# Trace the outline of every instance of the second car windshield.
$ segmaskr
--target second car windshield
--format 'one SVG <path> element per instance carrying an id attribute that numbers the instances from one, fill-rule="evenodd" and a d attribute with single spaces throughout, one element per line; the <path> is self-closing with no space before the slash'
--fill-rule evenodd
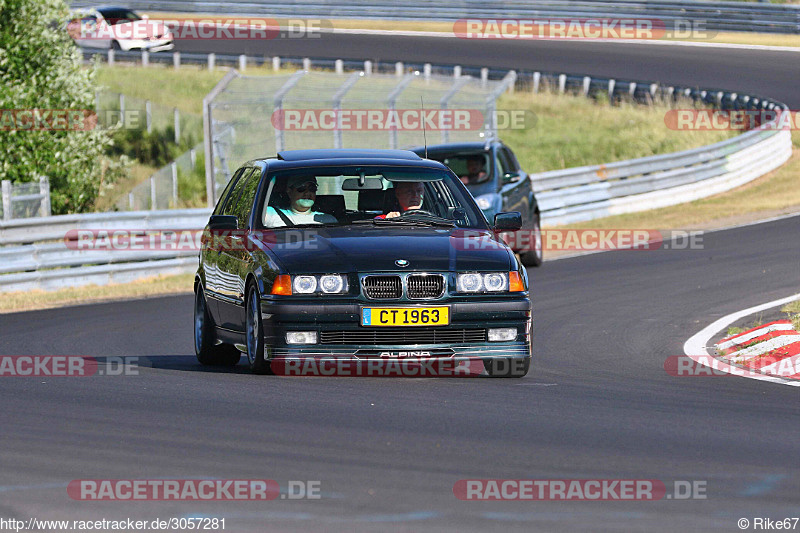
<path id="1" fill-rule="evenodd" d="M 114 25 L 133 21 L 140 20 L 140 18 L 137 14 L 130 10 L 120 9 L 115 9 L 111 10 L 102 10 L 101 13 L 103 17 L 109 24 Z"/>
<path id="2" fill-rule="evenodd" d="M 311 224 L 337 225 L 342 226 L 373 221 L 441 224 L 448 224 L 467 228 L 486 229 L 488 225 L 481 212 L 475 206 L 468 193 L 458 186 L 452 174 L 442 170 L 374 167 L 327 167 L 281 171 L 268 176 L 261 206 L 261 221 L 264 227 L 271 228 Z"/>

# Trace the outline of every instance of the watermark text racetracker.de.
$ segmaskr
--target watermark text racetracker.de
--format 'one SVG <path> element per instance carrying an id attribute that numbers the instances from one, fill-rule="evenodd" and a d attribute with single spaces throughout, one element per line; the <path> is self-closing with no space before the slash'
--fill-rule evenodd
<path id="1" fill-rule="evenodd" d="M 325 19 L 307 19 L 295 18 L 279 20 L 273 18 L 255 17 L 203 17 L 199 18 L 185 17 L 183 18 L 151 18 L 132 21 L 125 19 L 109 19 L 99 23 L 92 19 L 72 20 L 67 24 L 67 31 L 74 39 L 89 40 L 150 40 L 154 39 L 183 40 L 259 40 L 313 38 L 320 38 L 322 34 L 333 30 L 332 22 Z"/>
<path id="2" fill-rule="evenodd" d="M 321 498 L 321 480 L 289 480 L 286 484 L 286 489 L 282 490 L 278 482 L 272 479 L 80 479 L 71 481 L 67 487 L 67 494 L 72 500 L 87 501 L 268 501 L 280 499 L 292 500 Z"/>
<path id="3" fill-rule="evenodd" d="M 0 109 L 0 131 L 14 131 L 33 132 L 90 131 L 98 129 L 121 129 L 140 130 L 146 128 L 147 122 L 146 110 L 129 109 L 122 111 L 115 110 L 67 109 L 33 108 L 23 109 Z"/>
<path id="4" fill-rule="evenodd" d="M 463 479 L 456 482 L 453 487 L 454 496 L 461 500 L 472 501 L 638 501 L 706 499 L 707 484 L 706 480 L 674 480 L 670 491 L 664 481 L 654 479 Z"/>
<path id="5" fill-rule="evenodd" d="M 0 359 L 0 377 L 80 377 L 103 376 L 126 376 L 139 375 L 138 365 L 139 361 L 138 357 L 128 357 L 110 356 L 99 358 L 85 356 L 67 355 L 62 356 L 54 355 L 2 355 Z"/>
<path id="6" fill-rule="evenodd" d="M 455 36 L 464 39 L 511 39 L 534 40 L 538 39 L 597 40 L 616 40 L 709 39 L 715 36 L 716 32 L 709 31 L 704 20 L 675 19 L 668 22 L 655 18 L 543 18 L 528 19 L 460 19 L 454 23 L 453 31 Z"/>
<path id="7" fill-rule="evenodd" d="M 523 109 L 497 110 L 488 115 L 477 109 L 337 109 L 276 109 L 271 116 L 271 123 L 276 130 L 309 132 L 342 130 L 342 131 L 478 131 L 489 128 L 500 130 L 515 130 L 532 129 L 536 123 L 536 116 L 532 111 Z"/>
<path id="8" fill-rule="evenodd" d="M 671 109 L 664 114 L 664 123 L 670 129 L 678 131 L 747 131 L 755 129 L 768 130 L 788 130 L 795 131 L 800 130 L 800 112 L 796 110 L 780 109 L 727 110 L 715 109 Z"/>

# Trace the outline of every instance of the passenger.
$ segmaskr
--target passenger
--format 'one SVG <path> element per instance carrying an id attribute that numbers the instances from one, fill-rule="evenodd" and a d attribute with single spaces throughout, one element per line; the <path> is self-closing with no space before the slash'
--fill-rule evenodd
<path id="1" fill-rule="evenodd" d="M 381 219 L 394 218 L 409 210 L 416 210 L 422 208 L 424 192 L 424 184 L 421 182 L 397 182 L 394 187 L 394 193 L 400 207 L 401 212 L 396 211 L 390 212 L 384 215 L 380 215 L 376 218 Z"/>
<path id="2" fill-rule="evenodd" d="M 316 178 L 312 176 L 295 176 L 288 179 L 287 184 L 287 194 L 290 200 L 290 209 L 270 207 L 266 210 L 264 218 L 264 227 L 271 228 L 287 226 L 284 216 L 294 225 L 332 223 L 338 223 L 337 219 L 329 214 L 311 210 L 316 198 L 316 193 L 318 186 Z"/>
<path id="3" fill-rule="evenodd" d="M 488 177 L 484 167 L 485 161 L 484 157 L 481 155 L 472 155 L 467 157 L 467 174 L 460 177 L 461 181 L 466 185 L 478 183 L 485 180 Z"/>

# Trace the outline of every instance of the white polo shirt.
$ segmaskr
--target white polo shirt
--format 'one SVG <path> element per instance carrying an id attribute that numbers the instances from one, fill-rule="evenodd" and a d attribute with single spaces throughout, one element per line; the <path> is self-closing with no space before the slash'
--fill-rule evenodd
<path id="1" fill-rule="evenodd" d="M 333 215 L 310 210 L 302 213 L 291 209 L 279 209 L 292 223 L 297 225 L 310 224 L 336 223 L 337 219 Z M 285 227 L 286 225 L 283 220 L 278 214 L 275 207 L 268 206 L 264 219 L 264 226 L 267 228 Z"/>

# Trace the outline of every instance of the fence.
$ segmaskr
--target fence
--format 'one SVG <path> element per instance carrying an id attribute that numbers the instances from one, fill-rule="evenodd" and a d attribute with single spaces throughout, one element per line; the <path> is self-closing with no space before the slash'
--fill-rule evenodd
<path id="1" fill-rule="evenodd" d="M 409 72 L 403 64 L 395 64 L 395 74 L 375 73 L 369 61 L 364 70 L 345 74 L 341 62 L 336 67 L 336 73 L 312 72 L 301 70 L 292 74 L 255 77 L 244 76 L 234 71 L 224 77 L 204 101 L 205 143 L 207 191 L 210 206 L 214 204 L 218 193 L 229 180 L 233 171 L 244 161 L 286 149 L 355 147 L 362 148 L 406 148 L 423 144 L 425 137 L 431 142 L 457 142 L 486 140 L 497 135 L 494 113 L 497 98 L 516 83 L 516 74 L 508 71 L 500 81 L 488 80 L 488 69 L 484 69 L 481 79 L 467 75 L 445 76 L 433 74 L 430 65 Z M 422 109 L 429 113 L 459 110 L 478 119 L 462 129 L 448 128 L 424 132 L 422 127 L 407 129 L 388 126 L 388 121 L 380 127 L 343 127 L 342 113 L 349 112 L 416 110 Z M 307 111 L 312 116 L 319 110 L 338 116 L 329 127 L 314 126 L 291 129 L 280 125 L 283 113 Z"/>
<path id="2" fill-rule="evenodd" d="M 200 116 L 180 111 L 178 108 L 166 106 L 146 100 L 106 90 L 96 92 L 95 97 L 96 108 L 99 116 L 99 125 L 108 128 L 116 127 L 151 132 L 156 131 L 170 134 L 170 139 L 176 144 L 182 143 L 192 145 L 198 142 L 202 134 L 202 120 Z"/>
<path id="3" fill-rule="evenodd" d="M 13 184 L 8 180 L 3 180 L 0 195 L 3 199 L 0 203 L 0 219 L 7 221 L 15 219 L 34 217 L 49 217 L 51 213 L 50 192 L 49 180 L 45 177 L 40 177 L 37 182 Z"/>
<path id="4" fill-rule="evenodd" d="M 125 5 L 134 10 L 284 17 L 288 18 L 311 17 L 328 19 L 345 18 L 368 19 L 453 21 L 468 18 L 587 18 L 649 18 L 663 20 L 669 28 L 677 21 L 701 22 L 710 30 L 749 31 L 784 33 L 800 33 L 800 7 L 793 5 L 777 5 L 749 2 L 718 2 L 683 0 L 623 0 L 612 2 L 605 0 L 540 0 L 533 2 L 526 0 L 453 0 L 449 2 L 434 0 L 415 0 L 398 8 L 398 4 L 390 0 L 351 0 L 347 2 L 336 2 L 329 0 L 288 0 L 281 2 L 257 2 L 253 0 L 234 0 L 226 2 L 194 0 L 131 0 Z M 95 5 L 85 0 L 72 3 L 76 7 Z"/>
<path id="5" fill-rule="evenodd" d="M 198 168 L 198 160 L 202 163 L 204 155 L 202 142 L 180 156 L 174 161 L 160 169 L 148 179 L 136 186 L 132 190 L 117 201 L 116 206 L 119 210 L 152 210 L 175 209 L 180 205 L 182 187 L 188 187 L 195 189 L 190 182 L 204 183 L 204 178 L 196 172 Z"/>

